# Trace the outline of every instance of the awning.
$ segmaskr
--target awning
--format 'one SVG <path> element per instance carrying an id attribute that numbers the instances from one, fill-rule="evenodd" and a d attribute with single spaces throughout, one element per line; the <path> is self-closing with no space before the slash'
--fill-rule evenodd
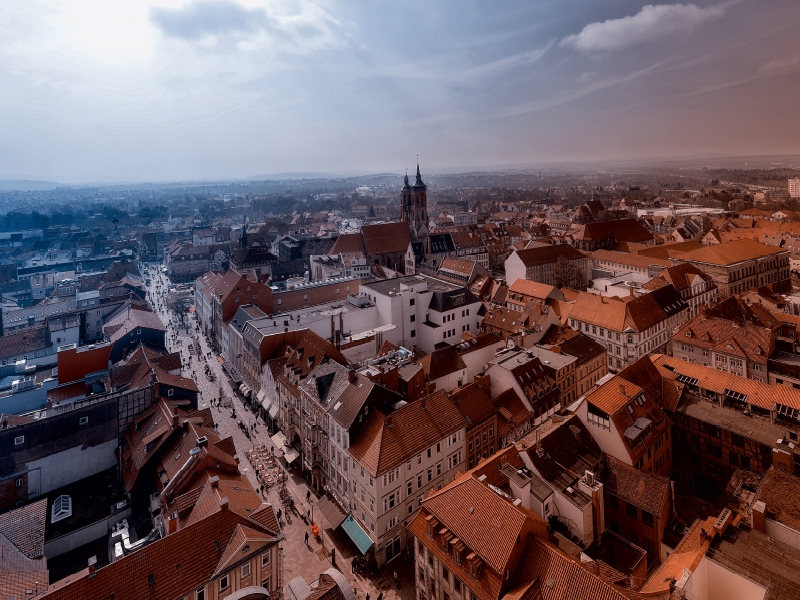
<path id="1" fill-rule="evenodd" d="M 356 545 L 361 553 L 364 554 L 369 550 L 373 543 L 367 534 L 353 518 L 352 515 L 348 515 L 346 519 L 342 523 L 342 527 Z"/>
<path id="2" fill-rule="evenodd" d="M 239 391 L 243 396 L 248 397 L 251 391 L 249 387 L 245 384 L 241 384 L 239 387 Z"/>
<path id="3" fill-rule="evenodd" d="M 278 432 L 274 435 L 270 437 L 274 445 L 278 448 L 281 448 L 285 445 L 286 437 L 282 432 Z"/>
<path id="4" fill-rule="evenodd" d="M 293 448 L 289 447 L 284 452 L 284 457 L 288 465 L 289 464 L 299 457 L 299 452 Z"/>
<path id="5" fill-rule="evenodd" d="M 223 356 L 219 355 L 218 356 L 218 361 L 223 365 L 225 364 L 225 360 L 224 360 Z"/>
<path id="6" fill-rule="evenodd" d="M 316 508 L 321 511 L 333 529 L 335 529 L 345 520 L 346 516 L 345 514 L 334 501 L 327 496 L 323 496 L 316 504 Z"/>
<path id="7" fill-rule="evenodd" d="M 268 412 L 269 416 L 274 419 L 277 416 L 279 408 L 275 405 L 271 405 Z"/>

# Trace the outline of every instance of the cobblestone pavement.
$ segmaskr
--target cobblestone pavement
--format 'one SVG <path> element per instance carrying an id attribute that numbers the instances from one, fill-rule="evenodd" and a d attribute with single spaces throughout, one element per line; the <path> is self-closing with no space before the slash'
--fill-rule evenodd
<path id="1" fill-rule="evenodd" d="M 196 331 L 195 319 L 185 319 L 188 327 L 180 326 L 178 317 L 166 308 L 164 301 L 169 283 L 157 265 L 149 264 L 151 282 L 149 299 L 167 327 L 167 344 L 170 351 L 180 351 L 182 357 L 183 375 L 192 378 L 200 389 L 199 408 L 208 408 L 212 399 L 223 397 L 232 402 L 236 413 L 235 418 L 231 416 L 231 409 L 214 406 L 211 409 L 221 438 L 232 436 L 240 461 L 241 469 L 256 489 L 260 489 L 260 485 L 245 455 L 247 449 L 263 444 L 269 449 L 273 445 L 264 422 L 245 406 L 214 353 L 205 358 L 211 349 L 203 335 Z M 351 573 L 352 560 L 358 551 L 342 530 L 333 531 L 324 516 L 317 510 L 312 517 L 322 531 L 322 540 L 318 541 L 312 536 L 310 523 L 293 514 L 287 514 L 284 507 L 283 530 L 286 539 L 283 543 L 284 555 L 284 591 L 290 580 L 299 575 L 308 583 L 316 580 L 320 573 L 331 567 L 331 549 L 335 548 L 336 567 L 347 577 L 360 600 L 364 600 L 367 592 L 372 600 L 382 591 L 384 600 L 411 600 L 415 599 L 413 562 L 404 563 L 400 556 L 370 579 Z M 295 468 L 289 470 L 287 485 L 299 512 L 308 515 L 318 498 Z M 281 506 L 277 491 L 274 487 L 263 495 L 276 509 Z M 201 357 L 189 351 L 193 335 L 200 339 Z M 255 430 L 250 430 L 251 440 L 247 438 L 237 424 L 240 419 L 250 428 L 255 422 Z M 203 372 L 207 363 L 215 376 L 213 383 Z M 399 587 L 392 582 L 396 571 L 399 582 Z M 308 546 L 303 542 L 307 532 L 309 536 Z M 305 499 L 310 491 L 310 502 Z"/>

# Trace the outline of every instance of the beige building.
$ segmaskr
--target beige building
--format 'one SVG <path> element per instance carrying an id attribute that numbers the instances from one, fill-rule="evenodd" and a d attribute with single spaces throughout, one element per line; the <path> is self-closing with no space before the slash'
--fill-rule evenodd
<path id="1" fill-rule="evenodd" d="M 789 273 L 790 259 L 790 252 L 780 247 L 768 245 L 751 239 L 740 239 L 725 243 L 709 246 L 682 254 L 673 258 L 676 265 L 687 263 L 692 264 L 712 278 L 718 289 L 719 298 L 723 300 L 731 295 L 740 293 L 754 287 L 770 285 L 773 291 L 779 293 L 791 292 L 791 282 Z"/>

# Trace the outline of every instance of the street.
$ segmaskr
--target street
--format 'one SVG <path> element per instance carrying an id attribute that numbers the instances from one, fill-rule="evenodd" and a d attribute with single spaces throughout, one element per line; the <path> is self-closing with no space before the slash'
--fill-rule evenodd
<path id="1" fill-rule="evenodd" d="M 148 265 L 151 284 L 148 289 L 148 299 L 167 328 L 167 346 L 170 351 L 180 352 L 183 366 L 182 376 L 193 378 L 200 390 L 198 405 L 202 409 L 210 406 L 221 438 L 232 437 L 240 460 L 240 468 L 256 490 L 261 490 L 261 485 L 245 454 L 246 450 L 262 444 L 269 450 L 273 445 L 264 422 L 245 406 L 202 333 L 198 331 L 195 319 L 187 313 L 184 319 L 185 325 L 180 325 L 179 317 L 166 306 L 169 281 L 156 262 Z M 352 560 L 358 551 L 342 529 L 332 530 L 320 510 L 313 513 L 313 518 L 320 528 L 321 540 L 315 539 L 311 532 L 311 519 L 304 520 L 281 505 L 277 485 L 265 491 L 263 497 L 277 509 L 283 509 L 284 589 L 293 578 L 299 575 L 308 583 L 315 581 L 319 575 L 331 566 L 331 549 L 335 548 L 336 567 L 347 577 L 359 599 L 364 600 L 367 593 L 373 600 L 382 592 L 386 600 L 411 600 L 415 598 L 413 561 L 405 563 L 400 557 L 388 565 L 370 579 L 351 572 Z M 300 514 L 310 515 L 317 498 L 297 469 L 289 469 L 286 485 Z M 220 391 L 226 404 L 235 410 L 235 417 L 231 417 L 231 408 L 210 405 L 211 401 L 220 397 Z M 250 434 L 249 440 L 238 424 L 241 419 Z M 199 355 L 191 346 L 197 342 L 201 345 Z M 392 582 L 396 572 L 399 579 L 399 588 Z M 214 379 L 206 375 L 207 364 Z M 309 536 L 307 546 L 304 540 L 306 532 Z M 310 491 L 310 503 L 306 498 Z"/>

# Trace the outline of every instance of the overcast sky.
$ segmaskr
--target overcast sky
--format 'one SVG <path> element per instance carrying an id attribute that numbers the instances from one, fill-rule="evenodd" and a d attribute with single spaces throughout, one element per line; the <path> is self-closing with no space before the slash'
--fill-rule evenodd
<path id="1" fill-rule="evenodd" d="M 751 0 L 648 5 L 632 0 L 373 1 L 340 0 L 7 0 L 0 3 L 0 178 L 48 178 L 62 181 L 207 179 L 285 172 L 396 171 L 413 166 L 416 153 L 431 168 L 676 155 L 800 153 L 800 9 L 796 0 Z"/>

